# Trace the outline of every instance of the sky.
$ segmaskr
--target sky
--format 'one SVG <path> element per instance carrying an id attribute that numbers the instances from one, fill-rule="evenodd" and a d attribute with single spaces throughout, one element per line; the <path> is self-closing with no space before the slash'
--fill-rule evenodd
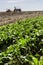
<path id="1" fill-rule="evenodd" d="M 4 11 L 8 9 L 14 10 L 14 7 L 19 8 L 20 8 L 24 11 L 34 11 L 39 10 L 43 10 L 43 0 L 0 0 L 0 11 Z"/>

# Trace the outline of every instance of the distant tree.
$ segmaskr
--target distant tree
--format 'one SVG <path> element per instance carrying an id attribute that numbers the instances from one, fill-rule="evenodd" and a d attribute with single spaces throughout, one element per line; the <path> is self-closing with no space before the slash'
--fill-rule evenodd
<path id="1" fill-rule="evenodd" d="M 21 9 L 19 9 L 15 7 L 14 8 L 14 12 L 21 12 Z"/>
<path id="2" fill-rule="evenodd" d="M 9 9 L 5 12 L 11 12 L 11 10 Z"/>

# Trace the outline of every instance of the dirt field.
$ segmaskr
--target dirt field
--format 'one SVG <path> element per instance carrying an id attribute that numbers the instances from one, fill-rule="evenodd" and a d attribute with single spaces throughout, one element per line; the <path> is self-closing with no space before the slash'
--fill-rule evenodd
<path id="1" fill-rule="evenodd" d="M 0 12 L 0 25 L 11 23 L 16 22 L 18 20 L 22 20 L 27 18 L 39 16 L 43 16 L 43 11 L 26 11 L 24 12 L 19 13 L 9 12 Z"/>

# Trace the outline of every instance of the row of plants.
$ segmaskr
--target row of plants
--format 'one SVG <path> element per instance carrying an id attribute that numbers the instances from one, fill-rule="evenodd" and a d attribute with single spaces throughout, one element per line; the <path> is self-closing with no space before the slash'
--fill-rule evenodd
<path id="1" fill-rule="evenodd" d="M 43 65 L 43 17 L 42 16 L 40 17 L 32 18 L 21 21 L 19 21 L 15 23 L 8 24 L 6 25 L 0 26 L 0 65 Z"/>

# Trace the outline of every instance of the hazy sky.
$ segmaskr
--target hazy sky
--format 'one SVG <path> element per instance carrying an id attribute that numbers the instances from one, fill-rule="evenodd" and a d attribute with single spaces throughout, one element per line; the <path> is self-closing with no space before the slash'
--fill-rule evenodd
<path id="1" fill-rule="evenodd" d="M 1 11 L 9 9 L 13 10 L 15 8 L 13 7 L 21 8 L 23 10 L 43 10 L 43 0 L 0 0 L 0 11 Z"/>

